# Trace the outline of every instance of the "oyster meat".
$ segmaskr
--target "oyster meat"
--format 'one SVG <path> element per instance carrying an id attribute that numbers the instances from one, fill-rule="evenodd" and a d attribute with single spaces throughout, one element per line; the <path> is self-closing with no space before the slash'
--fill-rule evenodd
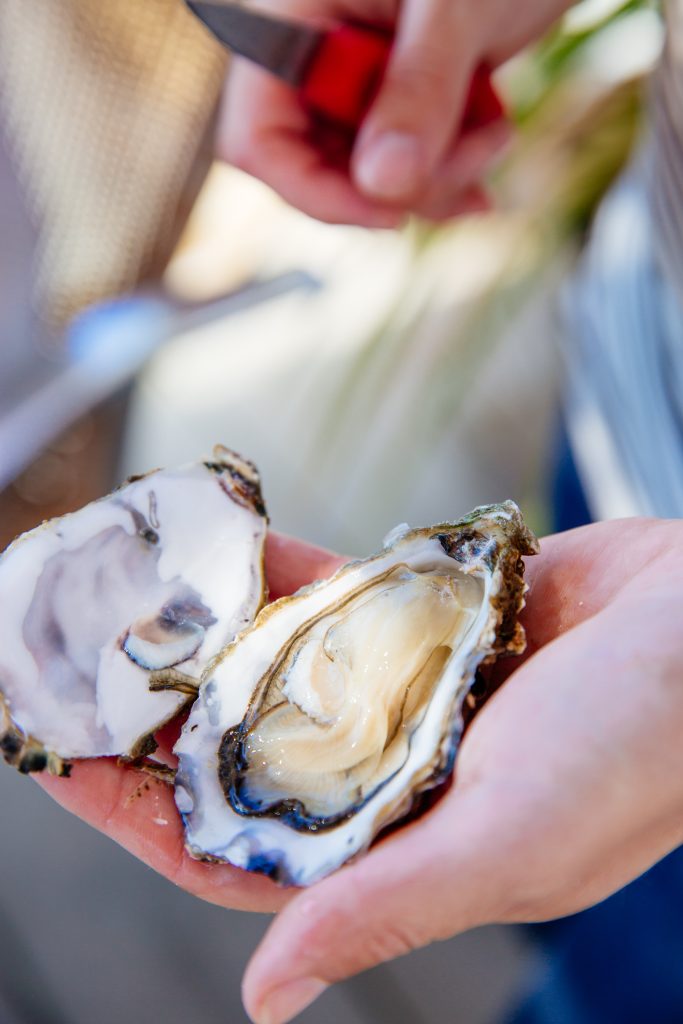
<path id="1" fill-rule="evenodd" d="M 264 600 L 263 549 L 267 525 L 256 468 L 235 454 L 219 446 L 213 460 L 134 478 L 112 494 L 74 513 L 46 523 L 15 541 L 0 559 L 0 750 L 8 761 L 25 772 L 48 769 L 63 774 L 70 759 L 112 755 L 139 757 L 155 748 L 150 735 L 183 707 L 207 664 L 234 635 L 252 622 Z M 170 674 L 185 692 L 163 690 L 164 674 Z M 149 689 L 156 677 L 162 687 L 158 693 Z"/>
<path id="2" fill-rule="evenodd" d="M 265 608 L 251 627 L 217 657 L 204 675 L 197 700 L 177 744 L 176 802 L 184 820 L 188 848 L 194 856 L 222 861 L 268 874 L 283 884 L 306 885 L 320 879 L 369 846 L 381 829 L 410 812 L 420 794 L 444 781 L 452 769 L 463 726 L 463 707 L 479 666 L 503 653 L 521 653 L 525 637 L 517 619 L 525 593 L 522 556 L 537 552 L 537 542 L 525 526 L 516 504 L 508 503 L 479 509 L 462 521 L 421 530 L 397 529 L 378 556 L 346 565 L 331 578 Z"/>

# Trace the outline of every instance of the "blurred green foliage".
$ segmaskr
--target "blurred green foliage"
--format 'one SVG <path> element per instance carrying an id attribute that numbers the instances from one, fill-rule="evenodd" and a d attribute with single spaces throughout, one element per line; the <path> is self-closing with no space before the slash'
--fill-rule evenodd
<path id="1" fill-rule="evenodd" d="M 518 88 L 512 93 L 514 117 L 521 125 L 534 115 L 547 99 L 549 94 L 558 83 L 579 67 L 587 46 L 598 36 L 617 22 L 638 11 L 646 9 L 659 11 L 661 5 L 654 0 L 626 0 L 604 15 L 598 18 L 587 27 L 576 30 L 568 29 L 566 20 L 549 32 L 541 42 L 529 50 L 523 59 L 524 74 L 520 76 Z"/>
<path id="2" fill-rule="evenodd" d="M 596 19 L 565 20 L 535 47 L 516 59 L 502 75 L 506 98 L 518 131 L 513 147 L 494 177 L 498 210 L 480 220 L 437 226 L 413 223 L 409 229 L 414 259 L 403 289 L 383 324 L 372 332 L 339 376 L 335 395 L 317 435 L 314 458 L 322 458 L 340 446 L 363 446 L 356 423 L 366 432 L 384 429 L 391 407 L 400 407 L 405 417 L 382 455 L 396 470 L 387 474 L 399 505 L 401 487 L 410 487 L 426 458 L 449 437 L 456 445 L 463 415 L 472 420 L 471 398 L 504 348 L 513 346 L 520 377 L 527 373 L 551 394 L 555 386 L 538 366 L 539 343 L 552 349 L 554 293 L 575 259 L 600 200 L 628 160 L 639 137 L 645 104 L 642 71 L 631 73 L 599 66 L 605 55 L 614 55 L 614 28 L 632 21 L 637 52 L 643 12 L 653 14 L 647 23 L 657 37 L 658 5 L 649 0 L 600 5 L 592 1 L 579 6 L 597 11 Z M 523 504 L 533 526 L 542 533 L 548 524 L 546 476 L 549 458 L 521 454 L 516 461 L 515 495 Z M 525 338 L 513 327 L 529 308 L 546 303 L 546 338 Z M 497 434 L 505 420 L 483 405 L 478 413 L 485 458 L 495 451 Z M 465 296 L 459 286 L 463 260 L 490 260 L 491 272 Z M 524 408 L 516 413 L 516 382 L 499 397 L 519 419 L 508 428 L 523 437 Z M 451 274 L 454 286 L 450 307 L 444 297 L 444 282 Z M 411 390 L 406 387 L 407 366 L 420 383 Z M 471 459 L 480 460 L 483 453 L 473 450 Z M 507 467 L 505 454 L 498 466 Z M 477 245 L 477 231 L 485 242 Z"/>

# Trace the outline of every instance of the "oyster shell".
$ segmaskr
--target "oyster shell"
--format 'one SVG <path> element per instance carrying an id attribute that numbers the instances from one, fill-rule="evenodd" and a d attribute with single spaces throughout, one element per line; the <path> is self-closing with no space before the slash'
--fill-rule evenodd
<path id="1" fill-rule="evenodd" d="M 536 553 L 537 543 L 512 501 L 479 509 L 462 521 L 429 529 L 393 531 L 380 555 L 344 566 L 335 576 L 265 608 L 254 624 L 216 659 L 203 678 L 200 693 L 177 744 L 176 802 L 185 822 L 187 846 L 193 855 L 222 861 L 268 874 L 284 884 L 306 885 L 320 879 L 369 846 L 381 829 L 410 812 L 419 794 L 445 780 L 452 768 L 463 726 L 463 706 L 479 666 L 502 653 L 520 653 L 525 639 L 517 619 L 525 590 L 521 556 Z"/>
<path id="2" fill-rule="evenodd" d="M 216 448 L 214 460 L 134 478 L 114 493 L 72 514 L 48 522 L 15 541 L 0 558 L 0 748 L 6 759 L 24 772 L 44 769 L 63 774 L 68 759 L 112 755 L 140 756 L 155 749 L 151 734 L 179 711 L 195 691 L 201 672 L 227 641 L 251 622 L 264 601 L 263 558 L 266 522 L 256 468 L 225 448 Z M 164 672 L 185 683 L 184 694 L 163 689 Z M 160 692 L 149 692 L 154 673 L 163 686 Z"/>

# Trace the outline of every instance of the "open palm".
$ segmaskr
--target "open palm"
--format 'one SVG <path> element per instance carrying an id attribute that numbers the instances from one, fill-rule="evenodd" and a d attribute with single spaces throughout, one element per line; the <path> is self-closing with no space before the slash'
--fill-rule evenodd
<path id="1" fill-rule="evenodd" d="M 255 1020 L 276 1024 L 291 1017 L 329 984 L 419 946 L 484 923 L 541 920 L 575 912 L 610 895 L 683 841 L 683 614 L 683 526 L 678 523 L 633 520 L 590 527 L 545 540 L 540 557 L 529 562 L 530 596 L 524 617 L 530 649 L 523 663 L 508 663 L 509 678 L 474 721 L 461 747 L 454 787 L 429 814 L 378 844 L 368 855 L 303 893 L 287 892 L 230 867 L 195 863 L 183 851 L 181 830 L 167 786 L 142 782 L 139 773 L 105 762 L 77 765 L 71 780 L 42 780 L 53 796 L 180 885 L 214 903 L 246 909 L 283 909 L 251 961 L 245 980 L 245 1004 Z M 294 541 L 272 538 L 268 555 L 269 580 L 276 596 L 333 570 L 340 560 Z"/>

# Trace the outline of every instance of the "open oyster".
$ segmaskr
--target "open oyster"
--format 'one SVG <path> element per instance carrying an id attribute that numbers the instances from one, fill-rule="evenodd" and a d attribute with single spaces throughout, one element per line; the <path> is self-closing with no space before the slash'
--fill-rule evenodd
<path id="1" fill-rule="evenodd" d="M 153 473 L 132 480 L 111 495 L 69 515 L 46 523 L 15 541 L 0 560 L 0 752 L 23 772 L 48 769 L 64 773 L 67 759 L 112 755 L 142 756 L 155 748 L 149 735 L 180 710 L 210 659 L 239 631 L 252 622 L 264 600 L 263 557 L 266 523 L 256 468 L 225 448 L 216 448 L 214 461 Z M 170 673 L 188 692 L 150 692 L 150 680 Z"/>
<path id="2" fill-rule="evenodd" d="M 463 725 L 463 706 L 479 665 L 504 652 L 521 653 L 525 637 L 517 619 L 525 591 L 521 556 L 537 552 L 537 544 L 512 501 L 477 510 L 461 522 L 420 530 L 400 528 L 387 538 L 385 549 L 375 557 L 343 567 L 335 576 L 265 608 L 252 627 L 218 657 L 204 676 L 199 695 L 177 745 L 176 803 L 184 819 L 188 848 L 193 855 L 222 861 L 267 874 L 286 884 L 306 885 L 320 879 L 365 848 L 383 827 L 408 813 L 420 793 L 441 783 L 451 771 Z"/>

